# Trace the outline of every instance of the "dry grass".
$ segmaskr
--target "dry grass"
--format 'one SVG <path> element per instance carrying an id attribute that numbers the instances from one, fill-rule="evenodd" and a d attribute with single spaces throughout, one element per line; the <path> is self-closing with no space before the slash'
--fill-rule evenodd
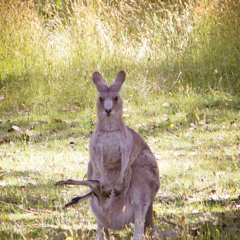
<path id="1" fill-rule="evenodd" d="M 239 43 L 238 39 L 239 31 L 238 23 L 240 18 L 238 1 L 199 1 L 195 4 L 191 1 L 168 2 L 154 1 L 118 1 L 114 2 L 104 1 L 76 1 L 61 0 L 35 4 L 34 1 L 1 1 L 1 18 L 0 22 L 1 32 L 1 45 L 0 49 L 2 61 L 0 68 L 0 78 L 1 96 L 6 100 L 1 103 L 1 112 L 11 112 L 12 108 L 39 113 L 48 113 L 50 107 L 53 112 L 60 109 L 64 109 L 76 102 L 83 108 L 88 108 L 93 104 L 92 97 L 92 88 L 90 77 L 93 71 L 98 70 L 108 78 L 114 77 L 117 71 L 123 69 L 127 72 L 128 78 L 129 93 L 134 96 L 134 101 L 138 101 L 138 94 L 139 90 L 145 94 L 157 95 L 189 88 L 193 91 L 201 92 L 210 90 L 226 91 L 234 95 L 238 93 L 239 83 Z"/>

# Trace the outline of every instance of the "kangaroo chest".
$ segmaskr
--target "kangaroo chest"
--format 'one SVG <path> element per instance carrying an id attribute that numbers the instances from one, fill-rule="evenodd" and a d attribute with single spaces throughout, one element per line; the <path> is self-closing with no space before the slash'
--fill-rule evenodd
<path id="1" fill-rule="evenodd" d="M 115 131 L 113 132 L 106 132 L 102 133 L 97 136 L 96 147 L 100 149 L 101 153 L 103 156 L 104 167 L 107 169 L 115 168 L 116 170 L 116 167 L 121 167 L 121 161 L 123 149 L 126 149 L 127 145 L 126 140 L 123 135 L 120 131 Z"/>

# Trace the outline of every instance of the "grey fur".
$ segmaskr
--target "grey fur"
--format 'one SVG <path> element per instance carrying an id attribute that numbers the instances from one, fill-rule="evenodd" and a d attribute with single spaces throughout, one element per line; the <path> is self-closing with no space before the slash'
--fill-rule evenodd
<path id="1" fill-rule="evenodd" d="M 118 230 L 123 228 L 133 222 L 135 229 L 133 239 L 138 240 L 144 239 L 145 227 L 151 227 L 155 231 L 152 209 L 153 200 L 160 186 L 159 179 L 159 172 L 156 160 L 146 142 L 133 130 L 125 126 L 122 117 L 123 110 L 121 97 L 119 93 L 122 85 L 125 80 L 125 72 L 121 71 L 112 85 L 109 88 L 99 72 L 93 73 L 93 81 L 99 93 L 99 98 L 97 103 L 98 117 L 98 122 L 90 143 L 90 159 L 88 167 L 88 180 L 98 180 L 104 194 L 111 196 L 103 201 L 99 201 L 97 197 L 90 198 L 90 205 L 92 210 L 96 217 L 98 224 L 98 240 L 109 239 L 108 229 L 114 229 Z"/>

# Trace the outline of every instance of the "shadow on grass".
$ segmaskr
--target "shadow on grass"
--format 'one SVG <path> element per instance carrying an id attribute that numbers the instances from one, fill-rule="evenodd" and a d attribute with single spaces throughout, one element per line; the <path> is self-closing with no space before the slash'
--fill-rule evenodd
<path id="1" fill-rule="evenodd" d="M 6 230 L 0 231 L 0 239 L 50 239 L 63 240 L 70 236 L 80 239 L 90 239 L 96 237 L 96 221 L 92 230 L 91 227 L 82 225 L 85 221 L 84 216 L 77 221 L 80 221 L 79 228 L 72 228 L 72 221 L 68 217 L 64 221 L 64 225 L 59 225 L 57 220 L 62 218 L 60 215 L 61 211 L 55 206 L 60 203 L 63 207 L 65 200 L 60 195 L 61 188 L 54 188 L 52 180 L 47 182 L 35 185 L 31 183 L 27 183 L 15 185 L 7 185 L 1 189 L 0 201 L 21 206 L 29 210 L 34 209 L 42 209 L 54 211 L 56 215 L 47 215 L 48 221 L 38 220 L 33 215 L 33 219 L 22 218 L 12 222 L 15 228 L 8 231 Z M 235 199 L 214 201 L 212 199 L 203 201 L 196 203 L 206 206 L 206 209 L 219 209 L 229 206 L 229 211 L 215 212 L 215 211 L 184 215 L 184 218 L 189 220 L 190 224 L 182 222 L 179 225 L 183 226 L 185 230 L 182 237 L 172 238 L 173 239 L 191 239 L 195 238 L 200 239 L 237 239 L 240 227 L 240 212 L 230 208 L 240 204 L 240 198 Z M 190 203 L 184 198 L 179 197 L 174 199 L 162 199 L 156 198 L 154 201 L 176 206 L 187 205 Z M 24 210 L 19 209 L 11 205 L 2 205 L 0 202 L 1 212 L 3 215 L 24 213 Z M 12 171 L 9 176 L 18 178 L 22 176 L 26 177 L 31 176 L 31 179 L 39 177 L 39 173 L 31 171 Z M 131 238 L 132 234 L 132 230 L 126 230 L 120 233 L 115 233 L 111 231 L 111 235 L 118 240 L 122 239 L 126 240 Z M 164 231 L 175 228 L 173 226 L 163 223 L 161 217 L 155 217 L 155 222 L 157 222 L 158 229 Z M 173 214 L 168 219 L 179 219 L 181 216 Z M 67 209 L 66 215 L 72 211 Z M 81 204 L 86 206 L 87 202 Z M 16 227 L 19 223 L 20 227 Z M 63 227 L 67 224 L 67 228 Z"/>
<path id="2" fill-rule="evenodd" d="M 80 117 L 79 121 L 66 121 L 63 119 L 54 119 L 46 121 L 39 120 L 35 121 L 25 120 L 14 121 L 12 122 L 6 120 L 0 123 L 1 143 L 18 142 L 29 142 L 38 143 L 55 140 L 63 140 L 69 137 L 86 137 L 90 136 L 96 124 L 90 119 L 90 115 L 83 118 Z M 187 129 L 191 123 L 195 123 L 204 118 L 212 123 L 220 124 L 225 120 L 221 118 L 224 115 L 221 111 L 228 112 L 226 111 L 236 112 L 236 117 L 240 107 L 240 99 L 228 100 L 216 100 L 206 99 L 206 101 L 193 102 L 193 105 L 188 106 L 186 115 L 176 120 L 169 119 L 162 121 L 149 122 L 147 125 L 138 129 L 141 134 L 146 135 L 156 136 L 159 132 L 166 131 L 170 133 L 174 132 L 174 130 L 183 131 Z M 169 110 L 169 116 L 174 116 L 179 110 L 177 106 L 178 104 L 176 99 L 176 101 Z M 145 119 L 151 119 L 152 113 L 156 118 L 162 111 L 157 112 L 145 112 Z M 16 125 L 22 130 L 16 131 L 12 129 L 12 125 Z M 170 124 L 174 124 L 174 129 L 169 128 Z M 213 128 L 208 131 L 217 131 L 218 129 Z M 196 109 L 198 109 L 199 116 L 196 116 Z M 237 119 L 229 119 L 230 122 L 233 122 Z M 205 116 L 205 109 L 209 110 Z M 218 114 L 217 111 L 220 111 Z"/>
<path id="3" fill-rule="evenodd" d="M 56 210 L 56 206 L 61 202 L 64 203 L 64 199 L 59 193 L 62 189 L 54 187 L 54 182 L 51 180 L 44 182 L 41 179 L 41 173 L 27 170 L 25 171 L 11 171 L 4 176 L 4 181 L 1 185 L 0 206 L 3 215 L 4 211 L 6 215 L 8 213 L 18 212 L 22 212 L 34 209 L 37 211 L 38 209 L 51 210 Z M 25 206 L 23 209 L 15 207 L 19 205 Z M 4 207 L 4 203 L 6 204 Z"/>
<path id="4" fill-rule="evenodd" d="M 197 236 L 199 240 L 200 239 L 238 239 L 240 233 L 239 228 L 240 230 L 240 215 L 239 211 L 231 211 L 227 212 L 216 212 L 206 213 L 204 217 L 200 216 L 198 218 L 198 223 L 194 224 L 193 226 L 189 228 L 190 234 L 193 236 Z"/>
<path id="5" fill-rule="evenodd" d="M 42 182 L 41 173 L 27 170 L 25 171 L 10 171 L 4 178 L 4 185 L 0 186 L 1 191 L 0 200 L 11 205 L 7 205 L 0 204 L 1 215 L 6 215 L 24 213 L 25 211 L 12 205 L 11 204 L 15 204 L 23 207 L 28 210 L 35 209 L 41 209 L 60 212 L 59 205 L 63 206 L 67 202 L 60 193 L 62 188 L 55 188 L 53 180 Z M 221 208 L 229 206 L 230 211 L 217 212 L 211 211 L 212 218 L 202 219 L 202 214 L 197 214 L 185 216 L 186 219 L 192 219 L 194 223 L 186 227 L 187 231 L 186 235 L 200 239 L 236 239 L 239 234 L 240 224 L 239 220 L 240 218 L 238 210 L 234 209 L 234 204 L 239 205 L 239 201 L 235 200 L 217 201 L 207 200 L 195 204 L 205 205 L 207 209 Z M 24 132 L 8 131 L 13 123 L 8 122 L 2 123 L 0 132 L 3 137 L 4 144 L 8 144 L 11 141 L 22 143 L 43 143 L 47 141 L 62 140 L 68 140 L 69 137 L 76 138 L 80 136 L 86 138 L 90 135 L 83 131 L 80 124 L 75 122 L 70 123 L 60 120 L 38 123 L 32 123 L 28 121 L 13 122 L 18 125 Z M 96 230 L 83 229 L 79 230 L 73 230 L 63 229 L 56 224 L 53 226 L 50 225 L 42 226 L 38 222 L 36 226 L 26 226 L 26 230 L 24 236 L 18 229 L 0 232 L 0 239 L 47 239 L 65 239 L 66 237 L 75 235 L 82 239 L 88 239 L 96 235 Z M 139 129 L 143 135 L 157 136 L 162 131 L 169 131 L 169 133 L 176 133 L 169 128 L 170 121 L 164 121 L 154 124 L 150 124 L 145 128 Z M 220 105 L 223 109 L 225 107 L 234 112 L 238 111 L 238 101 L 233 104 L 227 105 L 225 101 L 220 102 L 218 101 L 208 106 L 200 105 L 198 107 L 218 109 Z M 184 119 L 173 122 L 174 126 L 177 126 L 176 131 L 185 131 L 188 126 L 186 125 L 197 120 L 194 112 L 190 112 L 187 122 L 183 124 Z M 180 198 L 175 198 L 168 203 L 176 207 L 188 204 L 188 201 Z M 115 239 L 130 239 L 131 234 L 126 233 L 127 237 L 114 234 Z M 158 226 L 164 230 L 172 227 L 166 224 Z M 35 133 L 28 135 L 27 129 L 33 128 Z M 71 225 L 72 219 L 67 219 L 65 224 Z M 93 126 L 89 119 L 89 125 L 88 129 L 92 130 Z M 176 220 L 179 216 L 174 215 L 170 217 Z M 156 218 L 157 222 L 161 222 L 160 218 Z M 27 220 L 22 220 L 25 225 Z M 30 222 L 34 225 L 34 219 Z M 210 117 L 214 120 L 214 115 Z M 67 197 L 71 200 L 71 195 Z M 58 215 L 56 219 L 61 218 Z M 11 184 L 12 177 L 14 180 Z M 154 199 L 159 202 L 159 199 Z M 181 238 L 186 240 L 186 237 Z"/>
<path id="6" fill-rule="evenodd" d="M 0 144 L 18 143 L 22 144 L 33 143 L 33 144 L 38 143 L 45 143 L 57 140 L 67 140 L 70 138 L 74 139 L 75 138 L 87 138 L 91 135 L 94 124 L 89 120 L 86 124 L 86 126 L 84 126 L 79 123 L 75 121 L 71 122 L 67 122 L 59 119 L 56 119 L 52 121 L 43 121 L 31 122 L 26 120 L 24 121 L 20 121 L 8 122 L 0 123 L 1 128 L 0 129 L 0 133 L 1 137 L 0 140 Z M 13 126 L 20 127 L 15 131 Z M 89 132 L 86 131 L 89 130 Z"/>
<path id="7" fill-rule="evenodd" d="M 240 213 L 239 209 L 240 203 L 240 194 L 239 197 L 234 199 L 223 199 L 215 200 L 211 199 L 192 203 L 198 205 L 202 205 L 206 211 L 200 212 L 190 213 L 186 214 L 184 213 L 178 216 L 173 214 L 170 216 L 166 216 L 169 221 L 172 222 L 176 219 L 181 223 L 178 225 L 184 228 L 183 237 L 177 238 L 178 239 L 189 239 L 193 238 L 202 239 L 238 239 L 240 232 Z M 189 202 L 185 195 L 181 197 L 176 197 L 175 199 L 169 198 L 160 199 L 161 197 L 155 200 L 163 203 L 167 205 L 181 206 L 185 205 L 188 206 Z M 162 222 L 160 226 L 157 226 L 162 230 L 166 230 L 166 228 L 174 228 L 170 225 L 168 226 Z M 161 222 L 163 218 L 157 217 L 158 221 L 156 222 Z M 211 211 L 211 209 L 218 209 L 218 211 L 214 210 Z"/>
<path id="8" fill-rule="evenodd" d="M 72 236 L 74 240 L 75 239 L 87 240 L 92 239 L 97 239 L 97 230 L 95 229 L 88 229 L 68 230 L 59 228 L 49 227 L 40 228 L 29 227 L 29 231 L 28 233 L 23 235 L 20 231 L 13 231 L 15 232 L 9 231 L 0 231 L 0 234 L 1 240 L 16 240 L 37 239 L 42 239 L 61 240 L 66 240 L 66 238 Z M 132 232 L 122 233 L 116 233 L 110 232 L 111 236 L 116 240 L 127 240 L 131 239 L 132 235 Z"/>

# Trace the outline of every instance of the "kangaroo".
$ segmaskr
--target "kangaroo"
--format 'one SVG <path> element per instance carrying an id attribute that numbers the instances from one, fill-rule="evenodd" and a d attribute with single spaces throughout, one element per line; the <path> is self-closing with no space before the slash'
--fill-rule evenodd
<path id="1" fill-rule="evenodd" d="M 151 227 L 155 233 L 153 218 L 153 200 L 160 187 L 158 166 L 155 158 L 148 145 L 139 134 L 125 125 L 122 117 L 123 111 L 123 103 L 119 93 L 126 76 L 124 71 L 120 71 L 115 80 L 109 87 L 99 72 L 94 72 L 92 78 L 98 92 L 97 110 L 98 120 L 96 127 L 90 142 L 90 160 L 88 164 L 87 181 L 75 181 L 71 180 L 58 182 L 56 185 L 68 184 L 77 185 L 87 185 L 92 191 L 85 196 L 74 198 L 67 206 L 77 203 L 85 199 L 89 198 L 90 206 L 97 220 L 98 228 L 98 240 L 110 239 L 108 229 L 119 230 L 132 223 L 134 224 L 134 231 L 133 240 L 143 240 L 146 228 Z"/>

